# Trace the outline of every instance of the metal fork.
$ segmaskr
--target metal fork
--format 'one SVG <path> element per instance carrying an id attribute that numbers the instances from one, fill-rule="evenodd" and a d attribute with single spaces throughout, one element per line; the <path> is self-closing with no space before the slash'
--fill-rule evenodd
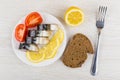
<path id="1" fill-rule="evenodd" d="M 107 9 L 107 7 L 105 6 L 99 6 L 99 8 L 96 19 L 96 26 L 98 29 L 98 36 L 97 40 L 98 38 L 97 42 L 96 49 L 94 57 L 92 66 L 91 70 L 91 74 L 94 76 L 97 74 L 98 70 L 97 71 L 98 61 L 99 47 L 100 40 L 98 39 L 100 39 L 101 31 L 104 27 L 105 17 Z"/>

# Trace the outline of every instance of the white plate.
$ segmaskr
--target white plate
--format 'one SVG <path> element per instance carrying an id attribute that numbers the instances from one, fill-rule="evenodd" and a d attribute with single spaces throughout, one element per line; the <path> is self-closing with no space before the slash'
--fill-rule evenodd
<path id="1" fill-rule="evenodd" d="M 33 63 L 29 61 L 26 57 L 26 53 L 22 51 L 21 52 L 18 48 L 19 44 L 18 40 L 17 42 L 14 36 L 15 28 L 14 29 L 12 35 L 12 46 L 14 51 L 18 58 L 24 62 L 25 63 L 29 65 L 36 66 L 45 66 L 50 64 L 54 62 L 59 59 L 62 55 L 66 46 L 66 33 L 64 27 L 60 21 L 55 17 L 47 13 L 43 13 L 43 11 L 41 14 L 43 18 L 43 23 L 57 24 L 60 25 L 61 28 L 63 29 L 65 37 L 64 38 L 63 42 L 58 50 L 58 51 L 55 57 L 51 59 L 45 60 L 39 63 Z M 24 23 L 25 17 L 21 19 L 16 25 L 21 24 L 19 23 Z"/>

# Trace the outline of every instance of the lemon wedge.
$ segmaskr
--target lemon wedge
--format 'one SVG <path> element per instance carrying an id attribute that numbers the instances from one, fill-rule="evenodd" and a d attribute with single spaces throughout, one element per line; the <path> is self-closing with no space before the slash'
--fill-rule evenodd
<path id="1" fill-rule="evenodd" d="M 80 8 L 72 6 L 72 7 L 69 8 L 66 12 L 64 18 L 66 23 L 71 26 L 77 26 L 81 24 L 84 20 L 84 14 L 82 10 Z"/>
<path id="2" fill-rule="evenodd" d="M 37 52 L 29 51 L 27 51 L 26 54 L 27 58 L 32 62 L 35 63 L 42 62 L 40 61 L 44 60 L 45 56 L 45 54 Z"/>

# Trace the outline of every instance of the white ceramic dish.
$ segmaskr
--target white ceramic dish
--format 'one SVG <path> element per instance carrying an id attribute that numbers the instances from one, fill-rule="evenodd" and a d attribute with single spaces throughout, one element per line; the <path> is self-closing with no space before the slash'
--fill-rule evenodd
<path id="1" fill-rule="evenodd" d="M 51 64 L 60 58 L 62 55 L 66 46 L 66 33 L 64 28 L 61 22 L 55 17 L 47 13 L 43 13 L 43 11 L 41 14 L 43 18 L 44 21 L 42 22 L 45 23 L 56 24 L 61 25 L 59 26 L 63 29 L 64 33 L 64 38 L 63 42 L 58 50 L 58 51 L 55 57 L 51 59 L 45 60 L 39 63 L 33 63 L 29 61 L 26 57 L 26 53 L 22 51 L 21 52 L 18 48 L 19 42 L 15 39 L 14 34 L 16 26 L 15 27 L 12 34 L 12 46 L 15 53 L 20 60 L 29 65 L 36 66 L 45 66 Z M 26 17 L 26 16 L 22 18 L 16 25 L 21 24 L 19 23 L 24 23 L 24 21 Z"/>

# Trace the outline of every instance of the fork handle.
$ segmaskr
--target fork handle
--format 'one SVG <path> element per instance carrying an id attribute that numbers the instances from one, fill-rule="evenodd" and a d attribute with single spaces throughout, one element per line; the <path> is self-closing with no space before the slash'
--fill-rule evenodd
<path id="1" fill-rule="evenodd" d="M 93 62 L 91 70 L 91 73 L 94 77 L 97 73 L 98 71 L 98 60 L 99 48 L 100 39 L 101 31 L 100 32 L 99 30 L 98 35 L 97 45 L 95 53 L 93 60 Z"/>

